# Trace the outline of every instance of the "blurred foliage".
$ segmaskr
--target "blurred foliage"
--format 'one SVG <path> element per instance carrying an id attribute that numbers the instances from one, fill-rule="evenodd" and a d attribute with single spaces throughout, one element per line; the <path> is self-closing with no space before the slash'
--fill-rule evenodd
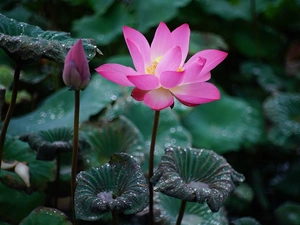
<path id="1" fill-rule="evenodd" d="M 111 62 L 132 65 L 122 33 L 122 27 L 126 25 L 135 28 L 144 33 L 147 38 L 152 39 L 155 28 L 160 21 L 165 21 L 171 29 L 188 22 L 192 32 L 190 47 L 190 54 L 208 48 L 215 48 L 227 51 L 229 55 L 223 63 L 212 71 L 212 82 L 222 89 L 222 97 L 220 101 L 191 109 L 176 103 L 173 110 L 169 109 L 162 112 L 156 152 L 156 158 L 161 156 L 163 148 L 171 144 L 201 148 L 209 148 L 223 155 L 232 166 L 246 177 L 246 184 L 228 199 L 227 216 L 230 222 L 256 224 L 298 224 L 290 217 L 299 218 L 300 191 L 299 193 L 300 132 L 298 128 L 300 120 L 300 96 L 300 0 L 294 0 L 131 0 L 1 0 L 0 5 L 0 13 L 10 18 L 49 30 L 69 32 L 73 38 L 92 38 L 105 57 L 93 59 L 90 63 L 91 71 L 102 63 Z M 27 65 L 22 72 L 20 90 L 27 94 L 24 98 L 21 94 L 8 132 L 15 136 L 29 132 L 34 132 L 61 126 L 69 126 L 72 122 L 72 97 L 64 87 L 61 77 L 62 65 L 42 59 L 35 65 Z M 128 94 L 130 90 L 121 88 L 95 75 L 90 86 L 82 94 L 82 105 L 81 122 L 108 121 L 115 119 L 123 114 L 141 136 L 148 151 L 153 113 L 140 104 L 133 101 Z M 0 199 L 0 220 L 16 225 L 38 206 L 52 204 L 45 193 L 35 192 L 31 195 L 7 187 L 1 184 Z M 0 61 L 1 85 L 7 89 L 7 94 L 11 89 L 11 74 L 15 63 L 0 49 Z M 8 108 L 8 98 L 1 110 L 2 118 Z M 237 220 L 240 217 L 251 217 L 255 219 Z"/>

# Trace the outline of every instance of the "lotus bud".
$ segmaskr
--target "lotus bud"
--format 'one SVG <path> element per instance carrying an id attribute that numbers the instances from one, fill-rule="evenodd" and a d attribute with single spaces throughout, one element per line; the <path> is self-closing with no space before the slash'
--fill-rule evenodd
<path id="1" fill-rule="evenodd" d="M 66 85 L 72 90 L 76 91 L 79 90 L 83 90 L 89 85 L 91 77 L 87 58 L 86 58 L 83 46 L 82 41 L 80 38 L 69 51 L 65 59 L 64 67 L 63 72 L 63 80 Z"/>
<path id="2" fill-rule="evenodd" d="M 30 187 L 30 180 L 29 167 L 24 163 L 19 162 L 15 167 L 15 173 L 17 173 L 21 178 L 23 180 L 27 187 Z"/>

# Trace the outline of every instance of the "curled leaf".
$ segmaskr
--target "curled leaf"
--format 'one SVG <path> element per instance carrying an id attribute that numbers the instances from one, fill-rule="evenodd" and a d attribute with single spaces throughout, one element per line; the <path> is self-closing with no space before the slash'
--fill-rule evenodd
<path id="1" fill-rule="evenodd" d="M 27 187 L 30 187 L 30 171 L 28 166 L 24 163 L 19 162 L 15 167 L 15 173 L 17 173 L 21 178 L 23 180 Z"/>
<path id="2" fill-rule="evenodd" d="M 29 146 L 33 149 L 37 151 L 37 159 L 42 160 L 54 160 L 58 152 L 71 152 L 73 148 L 73 129 L 71 128 L 61 127 L 63 128 L 57 128 L 50 130 L 45 131 L 41 131 L 37 133 L 23 135 L 19 138 L 23 141 L 28 142 Z M 82 139 L 79 143 L 80 144 L 79 149 L 85 143 Z"/>
<path id="3" fill-rule="evenodd" d="M 244 181 L 244 176 L 235 171 L 227 162 L 223 157 L 210 150 L 189 148 L 171 147 L 166 149 L 157 170 L 154 174 L 150 181 L 154 184 L 154 190 L 173 197 L 192 202 L 202 203 L 206 201 L 211 210 L 215 212 L 220 209 L 228 197 L 239 183 Z"/>
<path id="4" fill-rule="evenodd" d="M 113 211 L 124 212 L 124 214 L 132 214 L 143 210 L 148 204 L 148 186 L 140 166 L 136 162 L 133 157 L 125 153 L 118 153 L 113 155 L 109 163 L 97 168 L 92 168 L 88 171 L 82 171 L 77 176 L 77 183 L 75 193 L 75 210 L 77 219 L 91 221 L 98 220 L 108 212 Z"/>

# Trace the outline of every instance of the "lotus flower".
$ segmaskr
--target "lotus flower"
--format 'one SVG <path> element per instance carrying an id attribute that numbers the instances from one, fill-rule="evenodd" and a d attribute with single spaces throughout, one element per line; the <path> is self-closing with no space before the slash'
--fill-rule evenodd
<path id="1" fill-rule="evenodd" d="M 64 69 L 63 72 L 63 80 L 65 84 L 69 87 L 70 87 L 70 90 L 83 90 L 89 85 L 90 81 L 90 72 L 88 62 L 86 57 L 81 39 L 79 39 L 69 51 L 65 59 Z"/>
<path id="2" fill-rule="evenodd" d="M 213 84 L 206 82 L 211 76 L 210 71 L 226 58 L 227 53 L 217 50 L 206 50 L 198 52 L 194 55 L 185 63 L 188 52 L 190 34 L 190 30 L 188 24 L 183 24 L 171 32 L 165 23 L 161 22 L 157 29 L 153 40 L 150 46 L 147 40 L 141 33 L 136 30 L 126 26 L 123 28 L 123 32 L 125 40 L 132 58 L 135 69 L 118 64 L 111 63 L 102 65 L 95 70 L 105 78 L 122 86 L 132 86 L 136 87 L 132 91 L 132 97 L 138 101 L 142 101 L 153 110 L 161 110 L 174 105 L 174 97 L 184 105 L 193 107 L 205 103 L 220 99 L 220 92 Z"/>

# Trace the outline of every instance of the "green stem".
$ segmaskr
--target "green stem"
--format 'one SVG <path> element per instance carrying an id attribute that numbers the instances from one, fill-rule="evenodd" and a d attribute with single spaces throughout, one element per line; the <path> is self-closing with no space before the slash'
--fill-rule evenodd
<path id="1" fill-rule="evenodd" d="M 118 225 L 118 213 L 116 211 L 112 211 L 112 225 Z"/>
<path id="2" fill-rule="evenodd" d="M 14 79 L 13 84 L 11 101 L 7 112 L 2 126 L 0 137 L 0 173 L 1 171 L 1 165 L 5 139 L 6 138 L 6 134 L 9 124 L 10 121 L 13 114 L 16 102 L 18 90 L 19 88 L 19 80 L 21 68 L 21 63 L 16 63 L 16 65 L 14 75 Z"/>
<path id="3" fill-rule="evenodd" d="M 176 225 L 180 225 L 183 217 L 186 205 L 187 202 L 184 200 L 182 200 L 181 203 L 180 209 L 176 223 Z"/>
<path id="4" fill-rule="evenodd" d="M 54 205 L 57 209 L 58 207 L 58 197 L 60 189 L 60 164 L 61 154 L 59 150 L 56 157 L 57 170 L 56 173 L 55 186 L 56 192 L 55 194 Z"/>
<path id="5" fill-rule="evenodd" d="M 76 91 L 75 92 L 75 99 L 74 118 L 74 125 L 73 144 L 72 164 L 71 184 L 71 199 L 72 205 L 71 203 L 73 217 L 74 225 L 78 224 L 78 221 L 76 220 L 75 209 L 74 199 L 74 195 L 76 184 L 77 167 L 78 155 L 78 149 L 79 123 L 79 119 L 80 99 L 80 91 L 78 90 Z"/>
<path id="6" fill-rule="evenodd" d="M 154 121 L 153 125 L 151 141 L 150 149 L 149 164 L 149 203 L 149 207 L 150 225 L 154 225 L 154 219 L 153 202 L 154 202 L 153 195 L 153 187 L 151 183 L 150 184 L 150 179 L 153 175 L 154 161 L 154 157 L 155 145 L 156 141 L 157 131 L 159 120 L 160 111 L 155 111 Z"/>

